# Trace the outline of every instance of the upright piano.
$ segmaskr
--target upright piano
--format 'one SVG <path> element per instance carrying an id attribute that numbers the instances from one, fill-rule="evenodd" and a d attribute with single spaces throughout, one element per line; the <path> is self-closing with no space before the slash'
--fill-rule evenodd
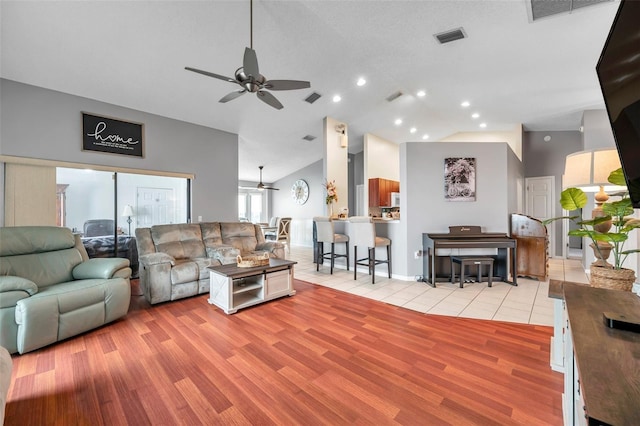
<path id="1" fill-rule="evenodd" d="M 435 288 L 437 279 L 444 278 L 449 279 L 449 262 L 442 261 L 452 255 L 480 255 L 468 249 L 493 249 L 498 254 L 489 255 L 495 259 L 494 268 L 494 275 L 502 281 L 517 286 L 516 260 L 516 240 L 505 233 L 494 233 L 482 232 L 480 226 L 449 226 L 449 233 L 423 233 L 422 239 L 423 247 L 423 281 Z M 509 273 L 510 271 L 513 281 L 509 281 Z"/>

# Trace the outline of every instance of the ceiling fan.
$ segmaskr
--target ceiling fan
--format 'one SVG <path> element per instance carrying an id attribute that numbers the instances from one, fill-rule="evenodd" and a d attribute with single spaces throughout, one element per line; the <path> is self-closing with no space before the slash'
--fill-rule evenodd
<path id="1" fill-rule="evenodd" d="M 219 102 L 225 103 L 234 99 L 248 92 L 255 93 L 259 99 L 274 108 L 282 110 L 283 106 L 268 90 L 276 91 L 283 90 L 293 90 L 309 88 L 311 83 L 307 81 L 291 80 L 267 80 L 259 71 L 257 56 L 253 46 L 253 0 L 250 0 L 250 47 L 245 48 L 243 60 L 243 66 L 237 69 L 233 78 L 190 67 L 185 67 L 185 69 L 193 72 L 237 84 L 243 89 L 231 92 L 220 99 Z"/>
<path id="2" fill-rule="evenodd" d="M 259 166 L 260 174 L 260 180 L 256 187 L 253 187 L 241 186 L 238 188 L 245 189 L 249 189 L 268 190 L 279 190 L 279 188 L 278 188 L 267 186 L 262 182 L 262 171 L 264 166 Z"/>

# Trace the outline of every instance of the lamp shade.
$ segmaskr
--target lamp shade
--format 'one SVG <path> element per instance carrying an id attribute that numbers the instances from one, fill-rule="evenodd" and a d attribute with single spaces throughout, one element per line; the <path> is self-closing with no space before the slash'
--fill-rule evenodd
<path id="1" fill-rule="evenodd" d="M 621 167 L 617 149 L 597 149 L 592 150 L 577 152 L 567 156 L 565 162 L 565 171 L 563 177 L 563 188 L 574 187 L 581 188 L 587 192 L 597 192 L 599 186 L 604 186 L 611 185 L 608 181 L 608 177 L 611 172 Z"/>
<path id="2" fill-rule="evenodd" d="M 132 206 L 127 204 L 124 208 L 121 216 L 125 217 L 129 217 L 134 215 L 133 211 Z"/>

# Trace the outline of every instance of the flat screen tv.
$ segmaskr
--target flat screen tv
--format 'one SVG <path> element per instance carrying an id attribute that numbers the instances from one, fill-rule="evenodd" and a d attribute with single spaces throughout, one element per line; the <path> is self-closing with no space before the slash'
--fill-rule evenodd
<path id="1" fill-rule="evenodd" d="M 640 208 L 640 1 L 634 0 L 622 0 L 612 26 L 596 68 L 597 73 L 622 166 L 632 202 L 635 208 Z"/>

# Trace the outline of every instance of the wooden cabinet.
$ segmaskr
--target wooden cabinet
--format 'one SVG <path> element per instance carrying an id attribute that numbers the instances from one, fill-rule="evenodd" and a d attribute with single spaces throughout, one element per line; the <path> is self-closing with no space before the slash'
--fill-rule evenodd
<path id="1" fill-rule="evenodd" d="M 371 178 L 369 181 L 369 207 L 386 207 L 391 206 L 391 192 L 399 192 L 399 182 L 397 181 L 380 178 Z"/>
<path id="2" fill-rule="evenodd" d="M 532 277 L 542 281 L 546 281 L 548 276 L 548 239 L 546 226 L 539 220 L 522 214 L 511 214 L 511 237 L 515 238 L 517 242 L 517 275 Z"/>
<path id="3" fill-rule="evenodd" d="M 638 353 L 640 353 L 640 333 L 616 328 L 608 328 L 603 319 L 603 312 L 615 313 L 630 321 L 640 321 L 640 299 L 632 292 L 590 287 L 586 284 L 566 282 L 560 282 L 564 299 L 563 324 L 562 334 L 564 338 L 564 382 L 563 409 L 565 425 L 636 425 L 640 416 L 640 387 L 638 387 Z M 551 279 L 550 292 L 552 283 L 557 287 L 558 283 Z"/>

